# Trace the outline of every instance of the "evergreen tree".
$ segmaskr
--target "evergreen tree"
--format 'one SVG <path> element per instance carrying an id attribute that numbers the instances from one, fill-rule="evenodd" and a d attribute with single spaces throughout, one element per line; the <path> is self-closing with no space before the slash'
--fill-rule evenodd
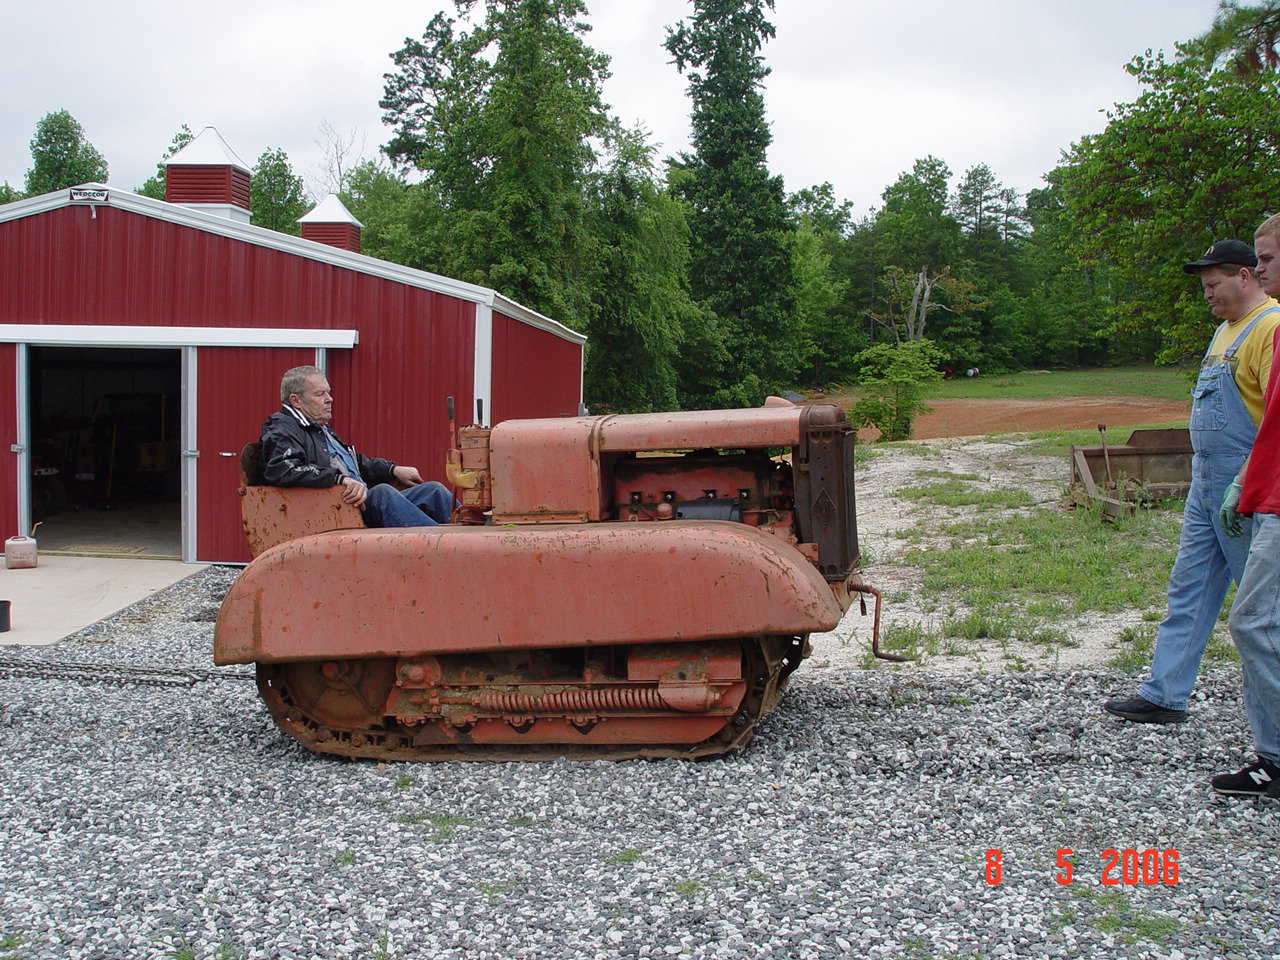
<path id="1" fill-rule="evenodd" d="M 1241 75 L 1276 70 L 1280 65 L 1280 0 L 1262 0 L 1260 4 L 1247 6 L 1233 0 L 1221 0 L 1217 14 L 1209 31 L 1186 46 L 1188 54 L 1203 59 L 1207 66 L 1224 63 Z"/>
<path id="2" fill-rule="evenodd" d="M 250 208 L 252 221 L 255 225 L 297 236 L 301 232 L 297 219 L 307 212 L 308 204 L 304 191 L 302 179 L 294 173 L 288 157 L 283 149 L 263 151 L 253 169 Z"/>
<path id="3" fill-rule="evenodd" d="M 683 205 L 655 182 L 652 152 L 640 131 L 621 134 L 613 145 L 613 158 L 608 170 L 593 183 L 591 192 L 592 231 L 600 246 L 596 311 L 589 328 L 584 389 L 587 405 L 596 412 L 635 412 L 678 408 L 677 379 L 674 363 L 687 330 L 694 337 L 701 320 L 687 293 L 688 231 Z"/>
<path id="4" fill-rule="evenodd" d="M 773 9 L 773 0 L 693 0 L 694 14 L 669 31 L 666 46 L 679 70 L 688 75 L 691 99 L 693 156 L 686 159 L 675 189 L 689 203 L 692 234 L 691 288 L 694 298 L 712 315 L 721 342 L 694 356 L 686 353 L 682 367 L 682 402 L 686 405 L 728 406 L 760 403 L 766 394 L 792 382 L 801 365 L 802 331 L 795 317 L 795 292 L 788 234 L 795 228 L 788 217 L 781 178 L 769 176 L 765 155 L 772 136 L 764 117 L 763 82 L 768 73 L 759 49 L 775 32 L 764 11 Z"/>
<path id="5" fill-rule="evenodd" d="M 38 122 L 34 138 L 30 145 L 34 166 L 26 173 L 25 184 L 27 196 L 34 196 L 89 182 L 106 183 L 108 178 L 108 164 L 99 152 L 86 139 L 83 128 L 67 110 L 48 113 Z"/>

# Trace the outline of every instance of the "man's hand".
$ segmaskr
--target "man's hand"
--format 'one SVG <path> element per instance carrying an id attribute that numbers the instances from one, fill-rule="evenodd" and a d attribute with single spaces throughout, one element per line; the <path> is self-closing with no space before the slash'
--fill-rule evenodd
<path id="1" fill-rule="evenodd" d="M 396 480 L 406 486 L 413 486 L 425 482 L 417 468 L 409 466 L 398 465 L 392 469 L 392 473 Z"/>
<path id="2" fill-rule="evenodd" d="M 341 500 L 346 503 L 352 504 L 358 507 L 362 507 L 367 496 L 367 489 L 366 485 L 350 477 L 344 476 L 341 482 L 342 489 Z"/>
<path id="3" fill-rule="evenodd" d="M 1241 496 L 1241 486 L 1238 480 L 1233 480 L 1227 489 L 1220 510 L 1220 520 L 1224 531 L 1228 537 L 1237 538 L 1243 534 L 1243 526 L 1242 517 L 1238 510 Z"/>

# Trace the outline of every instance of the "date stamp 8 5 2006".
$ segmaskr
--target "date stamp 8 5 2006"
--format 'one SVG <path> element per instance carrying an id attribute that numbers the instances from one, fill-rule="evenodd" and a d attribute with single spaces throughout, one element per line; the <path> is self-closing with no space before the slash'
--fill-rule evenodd
<path id="1" fill-rule="evenodd" d="M 1178 885 L 1178 850 L 1171 848 L 1165 850 L 1107 849 L 1101 852 L 1100 881 L 1101 885 L 1119 885 L 1154 884 Z M 1071 848 L 1058 848 L 1056 864 L 1059 871 L 1054 878 L 1058 884 L 1067 885 L 1076 879 L 1077 858 Z M 995 848 L 986 850 L 985 867 L 985 880 L 988 885 L 998 885 L 1003 879 L 1004 858 L 1001 850 Z"/>

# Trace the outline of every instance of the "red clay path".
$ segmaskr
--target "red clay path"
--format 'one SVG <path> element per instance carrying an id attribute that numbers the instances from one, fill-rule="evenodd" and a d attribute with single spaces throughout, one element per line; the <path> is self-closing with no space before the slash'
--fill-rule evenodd
<path id="1" fill-rule="evenodd" d="M 1063 397 L 1051 399 L 935 399 L 928 402 L 934 412 L 921 415 L 914 424 L 913 440 L 979 435 L 990 433 L 1066 429 L 1096 429 L 1100 423 L 1112 428 L 1146 424 L 1186 421 L 1190 402 L 1140 397 Z M 864 439 L 873 439 L 879 433 L 872 429 L 859 432 Z"/>

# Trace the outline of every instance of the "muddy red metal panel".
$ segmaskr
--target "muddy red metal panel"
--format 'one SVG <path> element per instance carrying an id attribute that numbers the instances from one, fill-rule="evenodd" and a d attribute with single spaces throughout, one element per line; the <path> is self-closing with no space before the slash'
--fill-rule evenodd
<path id="1" fill-rule="evenodd" d="M 796 549 L 743 523 L 672 521 L 652 524 L 608 523 L 526 527 L 449 527 L 334 532 L 296 540 L 271 548 L 247 568 L 225 599 L 217 626 L 215 658 L 219 663 L 327 658 L 404 656 L 484 650 L 555 648 L 619 643 L 680 642 L 762 635 L 796 635 L 835 628 L 843 612 L 825 581 Z M 613 602 L 621 577 L 626 581 L 631 602 Z M 708 603 L 708 587 L 732 602 Z"/>
<path id="2" fill-rule="evenodd" d="M 288 367 L 314 362 L 314 350 L 274 348 L 203 348 L 197 349 L 197 402 L 199 410 L 196 444 L 198 450 L 196 492 L 197 526 L 196 560 L 203 562 L 247 562 L 251 559 L 242 528 L 239 495 L 239 457 L 244 444 L 258 439 L 262 421 L 279 406 L 279 378 Z"/>
<path id="3" fill-rule="evenodd" d="M 494 311 L 493 316 L 492 389 L 492 411 L 486 418 L 491 424 L 507 419 L 576 416 L 581 395 L 582 346 Z"/>

